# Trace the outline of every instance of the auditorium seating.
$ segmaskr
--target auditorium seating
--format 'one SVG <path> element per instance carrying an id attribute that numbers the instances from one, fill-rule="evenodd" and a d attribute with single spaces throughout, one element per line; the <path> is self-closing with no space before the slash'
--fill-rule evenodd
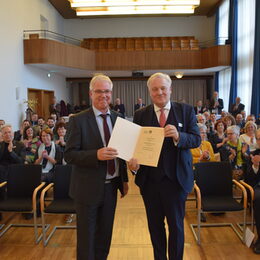
<path id="1" fill-rule="evenodd" d="M 199 45 L 198 40 L 191 36 L 185 36 L 181 37 L 140 37 L 118 38 L 91 38 L 85 39 L 81 42 L 81 46 L 90 50 L 99 51 L 117 51 L 121 50 L 134 51 L 156 51 L 160 50 L 164 51 L 189 50 L 199 50 Z"/>

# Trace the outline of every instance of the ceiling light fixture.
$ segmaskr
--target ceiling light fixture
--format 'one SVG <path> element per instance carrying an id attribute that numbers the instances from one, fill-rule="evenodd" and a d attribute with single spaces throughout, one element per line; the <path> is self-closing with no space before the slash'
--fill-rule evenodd
<path id="1" fill-rule="evenodd" d="M 175 75 L 177 79 L 181 79 L 183 77 L 184 73 L 182 72 L 174 72 L 174 76 Z"/>
<path id="2" fill-rule="evenodd" d="M 113 15 L 150 14 L 171 14 L 190 13 L 194 13 L 194 9 L 200 4 L 200 0 L 137 0 L 120 0 L 122 1 L 114 0 L 67 0 L 71 2 L 71 7 L 76 10 L 78 16 Z"/>

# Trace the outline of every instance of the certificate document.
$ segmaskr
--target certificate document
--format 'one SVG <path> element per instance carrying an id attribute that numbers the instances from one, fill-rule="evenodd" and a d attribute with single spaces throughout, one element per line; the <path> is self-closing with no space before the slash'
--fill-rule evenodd
<path id="1" fill-rule="evenodd" d="M 118 116 L 112 132 L 108 146 L 117 150 L 118 152 L 118 157 L 127 161 L 128 161 L 132 158 L 136 158 L 139 164 L 156 167 L 157 166 L 160 154 L 164 139 L 164 128 L 158 127 L 142 127 L 119 117 Z"/>

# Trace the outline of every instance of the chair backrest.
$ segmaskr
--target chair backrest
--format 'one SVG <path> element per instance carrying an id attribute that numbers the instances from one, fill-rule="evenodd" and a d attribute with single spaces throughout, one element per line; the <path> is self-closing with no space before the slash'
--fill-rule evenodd
<path id="1" fill-rule="evenodd" d="M 10 198 L 27 198 L 31 197 L 35 188 L 40 185 L 41 181 L 41 177 L 42 167 L 41 165 L 35 165 L 17 164 L 13 164 L 15 165 L 11 165 L 8 167 L 7 188 L 7 197 Z"/>
<path id="2" fill-rule="evenodd" d="M 64 199 L 69 198 L 69 191 L 71 176 L 72 166 L 70 165 L 57 165 L 55 166 L 54 177 L 54 190 L 53 195 L 54 193 L 54 199 Z"/>
<path id="3" fill-rule="evenodd" d="M 202 196 L 232 196 L 232 170 L 231 166 L 229 162 L 207 162 L 205 163 L 198 163 L 194 165 L 194 177 L 197 185 L 199 186 Z"/>

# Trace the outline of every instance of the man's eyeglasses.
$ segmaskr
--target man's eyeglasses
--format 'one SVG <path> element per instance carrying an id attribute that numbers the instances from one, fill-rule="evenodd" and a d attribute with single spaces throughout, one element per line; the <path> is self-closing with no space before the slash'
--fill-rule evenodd
<path id="1" fill-rule="evenodd" d="M 106 95 L 111 93 L 113 91 L 109 90 L 93 90 L 94 93 L 99 95 L 103 94 L 107 94 Z"/>

